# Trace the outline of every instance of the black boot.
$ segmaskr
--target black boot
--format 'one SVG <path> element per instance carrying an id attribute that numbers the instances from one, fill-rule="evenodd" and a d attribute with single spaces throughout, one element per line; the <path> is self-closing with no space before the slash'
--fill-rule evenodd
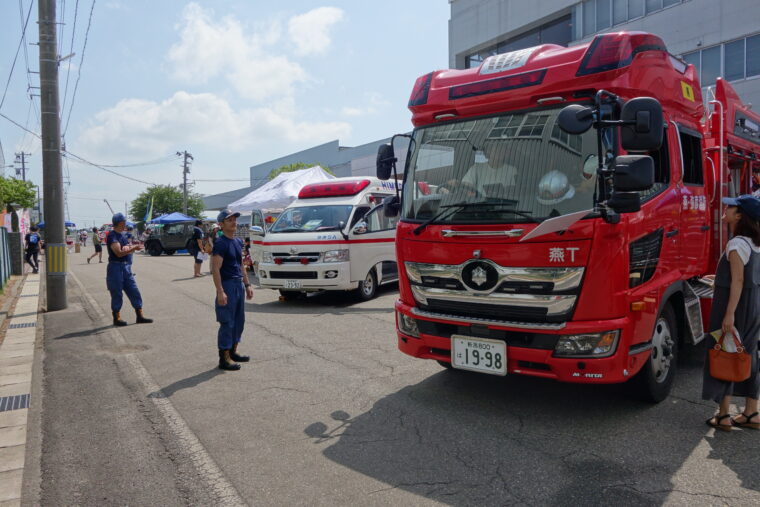
<path id="1" fill-rule="evenodd" d="M 219 369 L 235 371 L 240 369 L 241 367 L 240 365 L 232 362 L 230 356 L 230 350 L 219 350 Z"/>
<path id="2" fill-rule="evenodd" d="M 237 344 L 236 342 L 230 352 L 230 357 L 232 361 L 239 362 L 246 362 L 250 361 L 250 357 L 245 355 L 238 355 L 236 351 L 237 351 L 238 342 Z"/>
<path id="3" fill-rule="evenodd" d="M 121 320 L 120 313 L 119 311 L 112 311 L 113 321 L 113 325 L 119 327 L 128 325 L 126 321 Z"/>
<path id="4" fill-rule="evenodd" d="M 141 323 L 152 323 L 154 319 L 151 319 L 144 317 L 142 309 L 135 309 L 137 317 L 136 322 L 136 323 L 140 324 Z"/>

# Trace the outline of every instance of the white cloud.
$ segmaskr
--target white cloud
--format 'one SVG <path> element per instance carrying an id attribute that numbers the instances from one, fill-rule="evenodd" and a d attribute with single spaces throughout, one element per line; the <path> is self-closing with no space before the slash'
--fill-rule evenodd
<path id="1" fill-rule="evenodd" d="M 368 92 L 364 94 L 365 102 L 362 106 L 347 106 L 342 108 L 340 113 L 344 116 L 355 117 L 376 114 L 380 112 L 385 108 L 389 106 L 390 102 L 377 92 Z"/>
<path id="2" fill-rule="evenodd" d="M 289 20 L 288 27 L 289 36 L 295 45 L 297 54 L 302 56 L 322 54 L 326 52 L 331 43 L 330 28 L 344 18 L 344 11 L 334 7 L 319 7 L 301 15 L 294 16 Z"/>
<path id="3" fill-rule="evenodd" d="M 307 80 L 307 73 L 298 63 L 290 60 L 285 56 L 274 56 L 270 48 L 281 40 L 281 26 L 276 20 L 258 29 L 247 29 L 237 20 L 229 16 L 217 21 L 213 19 L 213 12 L 205 10 L 195 3 L 190 3 L 184 9 L 179 27 L 181 40 L 170 48 L 168 56 L 173 76 L 186 83 L 203 84 L 222 74 L 242 97 L 257 100 L 267 99 L 275 96 L 293 94 L 295 84 Z"/>
<path id="4" fill-rule="evenodd" d="M 177 150 L 200 145 L 226 151 L 236 152 L 253 148 L 289 147 L 309 143 L 318 143 L 350 135 L 350 125 L 344 122 L 314 122 L 299 120 L 296 116 L 296 109 L 291 100 L 283 100 L 268 106 L 235 111 L 226 100 L 210 93 L 192 94 L 181 91 L 161 102 L 136 99 L 123 99 L 113 107 L 97 113 L 72 147 L 74 152 L 98 161 L 139 161 L 167 155 Z"/>

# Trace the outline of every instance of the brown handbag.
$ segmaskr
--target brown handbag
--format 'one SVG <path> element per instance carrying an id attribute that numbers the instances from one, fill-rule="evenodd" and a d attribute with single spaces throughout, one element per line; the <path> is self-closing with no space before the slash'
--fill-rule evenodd
<path id="1" fill-rule="evenodd" d="M 725 381 L 734 382 L 742 382 L 750 377 L 751 369 L 751 356 L 745 352 L 745 349 L 734 333 L 731 334 L 737 348 L 737 352 L 728 352 L 723 350 L 723 341 L 725 338 L 725 333 L 721 338 L 719 342 L 709 351 L 709 359 L 710 375 L 714 378 Z"/>

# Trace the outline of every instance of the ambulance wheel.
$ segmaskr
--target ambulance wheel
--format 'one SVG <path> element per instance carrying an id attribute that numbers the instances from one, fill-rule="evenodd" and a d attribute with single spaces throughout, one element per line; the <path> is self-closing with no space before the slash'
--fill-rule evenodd
<path id="1" fill-rule="evenodd" d="M 282 298 L 286 301 L 293 301 L 302 298 L 304 294 L 302 292 L 296 291 L 279 290 L 279 292 Z"/>
<path id="2" fill-rule="evenodd" d="M 150 243 L 148 247 L 148 251 L 149 255 L 154 256 L 160 256 L 163 251 L 163 249 L 160 244 L 154 241 Z"/>
<path id="3" fill-rule="evenodd" d="M 667 398 L 673 385 L 677 370 L 678 332 L 675 315 L 671 305 L 667 304 L 657 318 L 652 337 L 652 347 L 648 360 L 636 376 L 629 382 L 632 394 L 637 398 L 647 402 L 658 403 Z"/>
<path id="4" fill-rule="evenodd" d="M 374 267 L 368 273 L 363 281 L 360 282 L 358 287 L 355 291 L 355 294 L 358 299 L 362 301 L 367 301 L 373 299 L 376 294 L 377 288 L 377 281 Z"/>

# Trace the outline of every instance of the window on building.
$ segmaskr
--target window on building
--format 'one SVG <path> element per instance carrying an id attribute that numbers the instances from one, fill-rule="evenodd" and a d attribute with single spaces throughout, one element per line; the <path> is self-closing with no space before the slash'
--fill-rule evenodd
<path id="1" fill-rule="evenodd" d="M 746 39 L 746 77 L 755 76 L 760 75 L 760 35 L 755 35 Z"/>
<path id="2" fill-rule="evenodd" d="M 701 62 L 701 76 L 700 81 L 702 86 L 712 86 L 721 74 L 721 46 L 716 46 L 702 51 Z"/>
<path id="3" fill-rule="evenodd" d="M 628 0 L 628 19 L 632 19 L 640 17 L 644 15 L 644 0 Z"/>
<path id="4" fill-rule="evenodd" d="M 685 132 L 679 132 L 682 150 L 682 158 L 684 174 L 683 179 L 684 184 L 702 185 L 704 181 L 703 177 L 702 162 L 702 154 L 700 138 Z"/>
<path id="5" fill-rule="evenodd" d="M 744 78 L 744 73 L 745 57 L 744 53 L 745 47 L 745 39 L 725 44 L 724 49 L 724 78 L 730 81 Z"/>
<path id="6" fill-rule="evenodd" d="M 695 66 L 697 76 L 701 75 L 700 74 L 701 65 L 700 58 L 700 51 L 689 53 L 682 55 L 683 60 L 688 64 L 691 64 Z"/>
<path id="7" fill-rule="evenodd" d="M 646 0 L 646 13 L 649 14 L 655 11 L 662 9 L 662 0 Z"/>
<path id="8" fill-rule="evenodd" d="M 583 26 L 577 28 L 575 32 L 576 38 L 581 38 L 640 17 L 654 13 L 672 5 L 678 4 L 686 0 L 586 0 L 575 5 L 573 12 L 573 18 L 576 22 L 580 22 Z"/>
<path id="9" fill-rule="evenodd" d="M 612 0 L 612 16 L 613 26 L 624 22 L 628 19 L 628 13 L 627 0 Z"/>
<path id="10" fill-rule="evenodd" d="M 596 0 L 596 30 L 599 31 L 607 28 L 611 26 L 611 15 L 610 8 L 611 6 L 609 1 L 601 0 Z"/>
<path id="11" fill-rule="evenodd" d="M 519 132 L 519 137 L 542 137 L 544 127 L 549 117 L 549 114 L 528 114 Z"/>
<path id="12" fill-rule="evenodd" d="M 677 4 L 681 2 L 681 0 L 663 0 L 663 7 L 669 7 L 669 6 Z"/>
<path id="13" fill-rule="evenodd" d="M 595 0 L 587 0 L 582 4 L 583 12 L 583 35 L 586 36 L 592 34 L 596 32 L 596 20 L 595 7 L 596 3 Z"/>

